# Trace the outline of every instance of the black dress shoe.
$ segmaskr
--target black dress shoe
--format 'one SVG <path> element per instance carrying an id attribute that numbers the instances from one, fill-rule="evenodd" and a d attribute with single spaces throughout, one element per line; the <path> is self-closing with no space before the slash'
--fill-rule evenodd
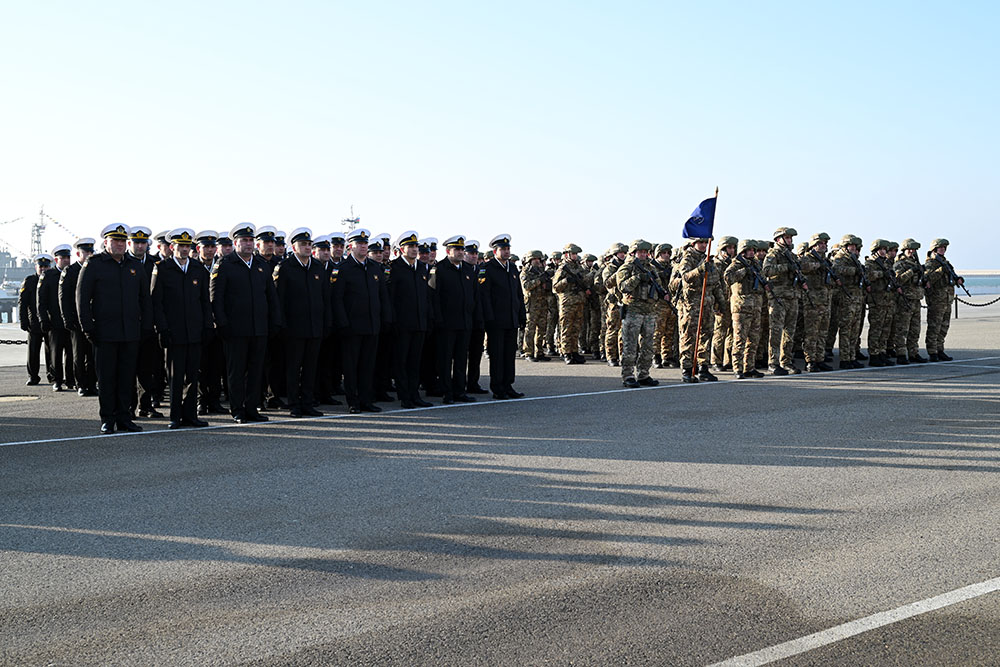
<path id="1" fill-rule="evenodd" d="M 183 426 L 182 422 L 178 421 L 170 421 L 167 428 L 173 430 L 182 428 Z"/>
<path id="2" fill-rule="evenodd" d="M 491 396 L 496 400 L 506 400 L 510 397 L 505 393 L 495 393 Z"/>
<path id="3" fill-rule="evenodd" d="M 195 427 L 205 427 L 209 426 L 209 422 L 197 418 L 191 419 L 183 420 L 183 424 L 186 426 Z"/>
<path id="4" fill-rule="evenodd" d="M 115 424 L 110 422 L 102 423 L 99 431 L 103 434 L 113 434 L 116 430 Z"/>
<path id="5" fill-rule="evenodd" d="M 305 415 L 311 417 L 320 417 L 324 416 L 324 413 L 315 409 L 314 407 L 303 408 L 302 413 Z"/>
<path id="6" fill-rule="evenodd" d="M 459 402 L 468 403 L 476 402 L 475 398 L 467 394 L 462 394 L 455 397 L 455 400 Z"/>
<path id="7" fill-rule="evenodd" d="M 349 409 L 349 413 L 352 414 L 360 414 L 362 411 L 360 407 L 356 406 L 350 406 Z"/>
<path id="8" fill-rule="evenodd" d="M 526 355 L 524 358 L 530 362 L 537 362 L 538 358 L 534 356 L 530 355 Z"/>
<path id="9" fill-rule="evenodd" d="M 147 409 L 139 409 L 139 417 L 146 418 L 164 418 L 164 415 L 152 408 Z"/>
<path id="10" fill-rule="evenodd" d="M 52 390 L 55 392 L 62 392 L 64 389 L 62 384 L 57 382 L 52 385 Z"/>
<path id="11" fill-rule="evenodd" d="M 237 414 L 232 417 L 234 422 L 241 424 L 250 423 L 251 420 L 246 419 L 246 416 L 242 414 Z"/>
<path id="12" fill-rule="evenodd" d="M 412 402 L 417 407 L 425 408 L 427 407 L 431 407 L 434 405 L 431 403 L 418 398 Z"/>
<path id="13" fill-rule="evenodd" d="M 517 399 L 521 398 L 525 396 L 525 394 L 517 391 L 512 388 L 509 388 L 506 393 L 509 398 L 513 399 Z"/>
<path id="14" fill-rule="evenodd" d="M 197 414 L 202 415 L 208 415 L 209 411 L 208 406 L 202 405 L 200 405 L 197 410 Z"/>
<path id="15" fill-rule="evenodd" d="M 453 403 L 455 402 L 453 398 L 449 396 L 445 396 L 442 400 L 442 404 L 447 405 L 455 404 Z"/>
<path id="16" fill-rule="evenodd" d="M 404 400 L 400 402 L 400 407 L 403 409 L 413 409 L 417 407 L 412 401 L 408 401 Z"/>
<path id="17" fill-rule="evenodd" d="M 299 418 L 303 417 L 303 413 L 300 409 L 296 408 L 290 411 L 290 417 L 295 418 Z"/>
<path id="18" fill-rule="evenodd" d="M 126 421 L 124 422 L 120 422 L 117 424 L 117 428 L 122 431 L 131 432 L 141 432 L 143 431 L 142 427 L 138 425 L 131 421 Z"/>
<path id="19" fill-rule="evenodd" d="M 363 404 L 361 407 L 362 412 L 380 413 L 382 410 L 382 408 L 373 404 Z"/>
<path id="20" fill-rule="evenodd" d="M 26 381 L 25 386 L 34 386 L 39 384 L 40 382 L 40 378 L 38 377 L 33 377 L 31 378 L 30 378 Z"/>
<path id="21" fill-rule="evenodd" d="M 397 399 L 395 399 L 385 391 L 381 391 L 376 394 L 375 401 L 378 402 L 392 402 Z"/>
<path id="22" fill-rule="evenodd" d="M 260 414 L 259 412 L 255 412 L 249 413 L 246 416 L 247 421 L 252 422 L 265 422 L 270 421 L 268 417 Z"/>
<path id="23" fill-rule="evenodd" d="M 78 396 L 82 397 L 86 395 L 86 391 L 82 387 L 77 390 L 77 392 Z"/>
<path id="24" fill-rule="evenodd" d="M 467 387 L 467 392 L 465 393 L 472 394 L 486 394 L 490 392 L 477 385 Z"/>

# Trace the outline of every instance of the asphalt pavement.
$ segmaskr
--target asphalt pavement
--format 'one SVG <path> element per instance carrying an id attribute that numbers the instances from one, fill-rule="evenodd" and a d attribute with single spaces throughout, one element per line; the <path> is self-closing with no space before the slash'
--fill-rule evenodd
<path id="1" fill-rule="evenodd" d="M 704 665 L 729 659 L 1000 576 L 1000 388 L 1000 312 L 988 308 L 952 322 L 949 363 L 750 380 L 681 385 L 678 370 L 653 371 L 665 383 L 653 389 L 623 390 L 615 370 L 594 362 L 583 366 L 517 362 L 522 400 L 438 407 L 355 416 L 333 407 L 325 418 L 292 421 L 273 411 L 268 424 L 240 426 L 215 417 L 212 428 L 99 437 L 96 400 L 23 385 L 23 368 L 0 367 L 0 663 L 13 665 L 150 664 L 631 664 Z M 1000 646 L 1000 595 L 991 593 L 855 635 L 785 659 L 781 665 L 996 664 Z M 147 430 L 165 428 L 163 420 L 141 420 Z"/>

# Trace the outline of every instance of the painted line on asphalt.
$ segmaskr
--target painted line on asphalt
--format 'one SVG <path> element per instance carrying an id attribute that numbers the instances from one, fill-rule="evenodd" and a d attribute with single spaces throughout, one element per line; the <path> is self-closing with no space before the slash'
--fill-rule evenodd
<path id="1" fill-rule="evenodd" d="M 117 432 L 113 434 L 100 434 L 8 442 L 0 443 L 0 447 L 40 444 L 49 444 L 93 440 L 109 440 L 114 438 L 137 437 L 153 434 L 167 435 L 174 434 L 188 435 L 215 430 L 226 429 L 264 427 L 282 424 L 298 424 L 319 421 L 350 418 L 368 419 L 373 413 L 355 415 L 348 413 L 338 413 L 319 417 L 273 419 L 268 421 L 249 424 L 228 423 L 211 425 L 207 427 L 172 430 L 166 429 L 145 430 L 141 432 Z M 383 411 L 384 415 L 405 415 L 436 410 L 540 401 L 670 389 L 687 389 L 703 386 L 734 384 L 753 386 L 766 386 L 766 384 L 747 380 L 725 379 L 712 382 L 662 384 L 654 387 L 641 387 L 637 389 L 622 388 L 585 392 L 527 397 L 502 401 L 495 400 L 483 402 L 443 404 L 422 408 L 407 409 L 397 408 Z M 966 362 L 985 361 L 1000 359 L 1000 355 L 943 362 L 887 367 L 864 367 L 856 369 L 841 369 L 820 373 L 819 377 L 849 373 L 887 371 L 896 369 L 919 368 L 929 369 Z M 782 380 L 814 378 L 814 374 L 797 375 L 781 376 Z"/>
<path id="2" fill-rule="evenodd" d="M 842 640 L 878 628 L 992 593 L 1000 591 L 1000 577 L 950 591 L 943 594 L 915 602 L 849 622 L 815 633 L 756 651 L 715 663 L 709 667 L 756 667 L 798 655 Z"/>

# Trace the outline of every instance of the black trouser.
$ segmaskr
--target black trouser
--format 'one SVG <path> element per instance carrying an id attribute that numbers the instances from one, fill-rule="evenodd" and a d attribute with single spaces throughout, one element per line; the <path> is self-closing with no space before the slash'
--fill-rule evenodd
<path id="1" fill-rule="evenodd" d="M 70 347 L 69 331 L 64 328 L 57 329 L 53 328 L 48 332 L 47 344 L 49 348 L 48 360 L 52 362 L 51 370 L 53 383 L 64 384 L 73 384 L 72 359 L 72 353 Z"/>
<path id="2" fill-rule="evenodd" d="M 284 340 L 284 356 L 285 360 L 288 407 L 292 409 L 309 409 L 315 405 L 315 382 L 317 365 L 322 339 L 318 337 L 303 338 L 299 337 L 289 337 Z"/>
<path id="3" fill-rule="evenodd" d="M 487 330 L 487 347 L 489 355 L 490 389 L 495 394 L 504 394 L 511 390 L 515 377 L 515 354 L 517 329 L 506 329 L 496 328 Z"/>
<path id="4" fill-rule="evenodd" d="M 321 340 L 317 363 L 317 369 L 315 382 L 316 392 L 321 400 L 332 396 L 336 382 L 333 375 L 334 362 L 336 358 L 336 368 L 340 367 L 339 352 L 334 341 L 334 337 L 330 335 Z"/>
<path id="5" fill-rule="evenodd" d="M 375 387 L 378 392 L 387 392 L 392 391 L 392 378 L 393 376 L 392 367 L 394 355 L 394 344 L 395 332 L 386 330 L 383 326 L 383 330 L 380 334 L 376 355 L 375 378 Z"/>
<path id="6" fill-rule="evenodd" d="M 263 404 L 266 399 L 272 398 L 276 399 L 287 395 L 284 340 L 277 336 L 268 337 L 265 359 L 265 366 L 267 391 L 262 393 L 260 403 Z"/>
<path id="7" fill-rule="evenodd" d="M 208 407 L 219 403 L 221 399 L 221 393 L 226 371 L 226 363 L 222 340 L 218 334 L 214 334 L 202 342 L 202 350 L 199 377 L 199 396 L 198 401 L 200 405 Z"/>
<path id="8" fill-rule="evenodd" d="M 94 360 L 94 349 L 82 331 L 72 330 L 70 334 L 73 358 L 75 379 L 78 387 L 87 390 L 95 390 L 97 381 Z"/>
<path id="9" fill-rule="evenodd" d="M 170 411 L 169 418 L 171 422 L 185 421 L 190 422 L 197 419 L 198 382 L 200 371 L 200 364 L 202 353 L 202 343 L 172 345 L 166 349 L 167 364 L 170 377 Z"/>
<path id="10" fill-rule="evenodd" d="M 375 356 L 377 348 L 378 335 L 365 335 L 347 334 L 342 337 L 342 358 L 346 399 L 349 406 L 357 408 L 363 405 L 371 405 L 374 401 L 374 374 Z"/>
<path id="11" fill-rule="evenodd" d="M 470 333 L 468 360 L 467 387 L 469 390 L 476 389 L 479 385 L 481 373 L 481 363 L 484 347 L 485 331 L 481 329 L 474 329 Z"/>
<path id="12" fill-rule="evenodd" d="M 134 385 L 130 402 L 132 413 L 137 407 L 141 410 L 149 411 L 153 409 L 153 400 L 158 389 L 158 368 L 164 365 L 162 349 L 155 335 L 147 335 L 142 340 L 137 349 L 136 379 L 138 387 Z"/>
<path id="13" fill-rule="evenodd" d="M 99 394 L 99 409 L 101 422 L 121 425 L 131 421 L 131 411 L 130 407 L 136 380 L 136 367 L 140 344 L 139 340 L 126 342 L 98 342 L 95 346 L 95 363 Z"/>
<path id="14" fill-rule="evenodd" d="M 44 341 L 44 335 L 39 331 L 28 331 L 28 351 L 26 369 L 30 380 L 40 380 L 40 354 Z M 48 350 L 46 346 L 46 357 L 48 366 Z"/>
<path id="15" fill-rule="evenodd" d="M 396 331 L 394 338 L 394 348 L 392 365 L 395 371 L 397 396 L 399 400 L 412 402 L 420 399 L 419 390 L 421 359 L 426 333 L 421 331 Z"/>
<path id="16" fill-rule="evenodd" d="M 425 335 L 424 344 L 421 357 L 420 381 L 427 393 L 441 393 L 441 382 L 437 375 L 438 367 L 436 360 L 437 353 L 435 341 L 438 329 L 431 328 Z"/>
<path id="17" fill-rule="evenodd" d="M 256 414 L 263 381 L 264 357 L 267 346 L 267 336 L 239 337 L 232 337 L 224 342 L 229 390 L 230 410 L 232 416 L 240 418 Z"/>
<path id="18" fill-rule="evenodd" d="M 436 333 L 436 358 L 438 366 L 438 375 L 442 384 L 444 399 L 452 399 L 466 393 L 466 371 L 470 334 L 469 330 L 449 330 L 437 329 Z"/>

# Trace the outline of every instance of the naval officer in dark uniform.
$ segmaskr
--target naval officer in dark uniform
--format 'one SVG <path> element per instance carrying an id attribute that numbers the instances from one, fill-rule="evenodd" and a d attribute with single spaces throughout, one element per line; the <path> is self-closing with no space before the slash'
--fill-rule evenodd
<path id="1" fill-rule="evenodd" d="M 369 231 L 358 227 L 347 234 L 349 253 L 335 272 L 332 299 L 334 325 L 341 331 L 344 385 L 350 413 L 355 414 L 362 412 L 382 412 L 374 403 L 374 369 L 378 338 L 383 322 L 391 322 L 391 309 L 382 265 L 367 259 Z"/>
<path id="2" fill-rule="evenodd" d="M 169 236 L 172 248 L 172 257 L 157 263 L 152 272 L 151 287 L 155 325 L 160 344 L 166 352 L 166 359 L 170 374 L 170 429 L 176 429 L 184 426 L 203 427 L 209 423 L 197 417 L 197 393 L 203 342 L 211 330 L 213 318 L 209 294 L 210 274 L 203 264 L 191 256 L 194 243 L 194 231 L 188 228 L 172 230 Z"/>
<path id="3" fill-rule="evenodd" d="M 315 407 L 315 382 L 320 349 L 324 335 L 332 328 L 332 314 L 330 304 L 331 279 L 323 264 L 313 259 L 311 229 L 298 227 L 289 236 L 292 251 L 279 263 L 274 272 L 274 282 L 285 325 L 283 343 L 286 374 L 287 402 L 292 417 L 323 416 Z"/>
<path id="4" fill-rule="evenodd" d="M 500 400 L 523 397 L 523 393 L 515 391 L 512 386 L 515 379 L 515 362 L 517 329 L 526 325 L 526 311 L 518 272 L 510 257 L 510 245 L 511 237 L 507 234 L 499 234 L 491 240 L 492 257 L 479 266 L 478 281 L 481 291 L 482 308 L 487 336 L 487 350 L 489 355 L 490 387 L 494 398 Z"/>
<path id="5" fill-rule="evenodd" d="M 477 399 L 468 394 L 466 375 L 470 333 L 480 320 L 476 277 L 469 271 L 464 263 L 465 237 L 457 234 L 444 242 L 446 257 L 435 264 L 431 282 L 435 329 L 436 358 L 439 376 L 443 389 L 443 403 L 473 402 Z"/>
<path id="6" fill-rule="evenodd" d="M 35 272 L 25 277 L 20 288 L 18 306 L 20 328 L 28 333 L 28 352 L 26 368 L 29 376 L 25 386 L 34 386 L 40 383 L 40 355 L 45 339 L 39 321 L 37 307 L 37 288 L 40 275 L 51 266 L 52 256 L 46 252 L 34 256 Z M 47 372 L 50 382 L 52 375 L 48 349 L 45 345 L 45 352 Z"/>
<path id="7" fill-rule="evenodd" d="M 82 330 L 94 346 L 102 433 L 111 433 L 118 429 L 134 432 L 143 430 L 132 421 L 131 405 L 136 379 L 136 367 L 140 342 L 144 336 L 152 336 L 153 318 L 149 279 L 139 262 L 125 252 L 129 228 L 121 223 L 107 225 L 102 231 L 106 251 L 91 256 L 81 269 L 77 289 L 77 309 Z"/>
<path id="8" fill-rule="evenodd" d="M 43 272 L 39 278 L 37 300 L 38 315 L 42 332 L 46 335 L 53 376 L 53 391 L 62 392 L 65 386 L 73 387 L 74 382 L 69 331 L 62 320 L 58 291 L 59 284 L 63 271 L 70 266 L 72 248 L 66 244 L 62 244 L 53 249 L 54 265 Z"/>
<path id="9" fill-rule="evenodd" d="M 421 357 L 425 339 L 432 317 L 429 284 L 429 267 L 418 259 L 418 237 L 415 231 L 407 231 L 398 237 L 396 243 L 401 255 L 390 263 L 388 290 L 392 308 L 395 333 L 392 352 L 392 366 L 395 373 L 397 394 L 403 408 L 428 407 L 432 404 L 420 398 L 419 389 Z"/>
<path id="10" fill-rule="evenodd" d="M 64 270 L 59 280 L 58 295 L 62 320 L 70 335 L 74 374 L 79 396 L 86 397 L 97 396 L 93 348 L 81 330 L 76 304 L 76 291 L 80 272 L 84 263 L 93 255 L 95 242 L 93 238 L 86 237 L 78 239 L 74 244 L 77 260 Z"/>
<path id="11" fill-rule="evenodd" d="M 480 386 L 481 368 L 481 363 L 484 351 L 485 333 L 481 315 L 481 308 L 477 300 L 477 307 L 480 307 L 480 312 L 474 322 L 473 328 L 470 332 L 468 360 L 468 368 L 466 380 L 467 385 L 466 392 L 471 395 L 490 393 Z M 473 280 L 477 279 L 479 261 L 479 241 L 472 239 L 466 239 L 464 267 L 470 274 Z"/>
<path id="12" fill-rule="evenodd" d="M 154 401 L 163 394 L 166 385 L 165 354 L 152 330 L 140 343 L 137 364 L 137 388 L 132 399 L 131 406 L 133 415 L 138 407 L 139 417 L 160 418 L 164 416 L 154 408 Z M 146 273 L 147 280 L 151 279 L 153 268 L 158 260 L 149 254 L 149 246 L 152 233 L 149 228 L 142 226 L 132 226 L 128 242 L 128 254 L 140 264 Z M 162 232 L 165 242 L 169 244 L 168 232 Z"/>
<path id="13" fill-rule="evenodd" d="M 255 226 L 250 223 L 241 223 L 231 233 L 236 250 L 219 261 L 211 277 L 210 292 L 216 327 L 224 342 L 225 349 L 231 414 L 237 423 L 263 422 L 268 420 L 258 410 L 263 378 L 263 363 L 269 334 L 280 329 L 282 322 L 270 265 L 253 253 Z"/>
<path id="14" fill-rule="evenodd" d="M 198 415 L 222 414 L 226 411 L 221 404 L 221 397 L 226 375 L 225 357 L 222 340 L 214 328 L 214 324 L 210 321 L 203 333 L 199 377 Z M 216 262 L 222 257 L 217 252 L 221 241 L 216 230 L 207 229 L 196 233 L 195 238 L 198 256 L 192 260 L 199 262 L 210 274 L 214 272 Z"/>

